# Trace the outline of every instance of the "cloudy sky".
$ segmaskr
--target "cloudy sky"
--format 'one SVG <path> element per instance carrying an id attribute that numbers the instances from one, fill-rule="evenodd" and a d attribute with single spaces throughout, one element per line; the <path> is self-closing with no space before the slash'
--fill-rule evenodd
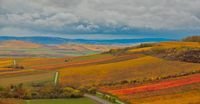
<path id="1" fill-rule="evenodd" d="M 105 38 L 109 39 L 114 38 L 134 38 L 151 37 L 174 38 L 180 38 L 189 35 L 198 35 L 200 32 L 200 0 L 0 0 L 0 35 L 3 36 L 51 36 L 71 38 Z"/>

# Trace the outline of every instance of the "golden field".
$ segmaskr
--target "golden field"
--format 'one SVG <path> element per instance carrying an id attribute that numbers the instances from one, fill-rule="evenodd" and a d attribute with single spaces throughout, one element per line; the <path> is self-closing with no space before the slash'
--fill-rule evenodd
<path id="1" fill-rule="evenodd" d="M 184 72 L 188 72 L 196 70 L 200 70 L 200 64 L 189 63 L 174 61 L 169 61 L 162 59 L 150 56 L 146 56 L 138 58 L 135 59 L 118 62 L 111 63 L 105 64 L 94 65 L 77 67 L 65 68 L 59 70 L 61 74 L 61 75 L 60 79 L 62 84 L 85 84 L 83 85 L 91 84 L 89 85 L 108 82 L 112 82 L 124 80 L 142 80 L 148 78 L 153 78 L 165 76 L 179 73 Z"/>

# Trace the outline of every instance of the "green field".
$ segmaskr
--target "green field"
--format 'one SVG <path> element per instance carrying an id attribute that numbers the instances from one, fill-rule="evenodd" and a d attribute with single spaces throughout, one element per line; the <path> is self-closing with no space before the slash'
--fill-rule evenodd
<path id="1" fill-rule="evenodd" d="M 49 99 L 35 100 L 29 100 L 25 101 L 25 104 L 99 104 L 94 101 L 87 98 L 79 98 L 77 99 Z"/>

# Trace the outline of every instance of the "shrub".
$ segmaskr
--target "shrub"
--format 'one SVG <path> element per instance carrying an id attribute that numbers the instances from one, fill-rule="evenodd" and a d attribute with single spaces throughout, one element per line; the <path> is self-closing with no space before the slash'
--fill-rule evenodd
<path id="1" fill-rule="evenodd" d="M 1 85 L 0 88 L 0 92 L 4 90 L 4 89 Z"/>
<path id="2" fill-rule="evenodd" d="M 96 94 L 97 89 L 94 87 L 92 87 L 88 89 L 88 93 L 95 94 Z"/>
<path id="3" fill-rule="evenodd" d="M 185 38 L 181 41 L 192 42 L 200 42 L 200 36 L 190 36 Z"/>
<path id="4" fill-rule="evenodd" d="M 73 98 L 82 97 L 83 95 L 83 93 L 79 90 L 74 89 L 69 87 L 65 87 L 65 88 L 59 86 L 45 85 L 47 86 L 38 87 L 34 89 L 35 88 L 26 88 L 22 85 L 24 84 L 21 84 L 17 85 L 12 85 L 9 87 L 0 92 L 0 97 L 8 98 L 12 98 L 27 99 L 38 99 L 45 98 L 45 99 L 52 98 Z"/>
<path id="5" fill-rule="evenodd" d="M 135 47 L 138 48 L 142 48 L 147 47 L 151 47 L 156 43 L 142 43 L 139 45 Z"/>

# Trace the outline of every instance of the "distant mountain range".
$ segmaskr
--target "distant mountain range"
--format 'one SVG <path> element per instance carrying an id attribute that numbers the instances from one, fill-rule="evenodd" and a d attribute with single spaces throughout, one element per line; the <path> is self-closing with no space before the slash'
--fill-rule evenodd
<path id="1" fill-rule="evenodd" d="M 146 42 L 159 42 L 168 41 L 172 41 L 172 39 L 158 38 L 149 38 L 133 39 L 120 39 L 104 40 L 96 40 L 80 39 L 69 39 L 57 37 L 41 37 L 37 36 L 36 38 L 36 36 L 32 37 L 20 37 L 4 36 L 0 36 L 0 41 L 4 41 L 15 40 L 31 42 L 41 44 L 65 44 L 69 43 L 86 44 L 97 44 L 110 45 L 123 44 L 127 45 L 125 44 L 134 44 Z"/>

